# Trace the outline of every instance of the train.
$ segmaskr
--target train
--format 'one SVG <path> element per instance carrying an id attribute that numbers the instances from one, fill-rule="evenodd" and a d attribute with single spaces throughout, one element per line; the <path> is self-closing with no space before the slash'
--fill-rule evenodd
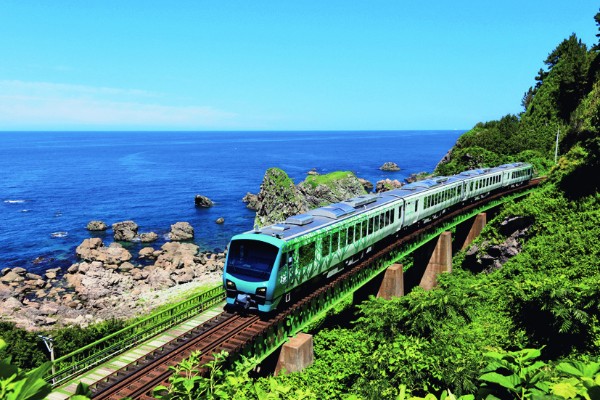
<path id="1" fill-rule="evenodd" d="M 531 163 L 516 162 L 495 167 L 470 170 L 451 176 L 439 176 L 411 183 L 396 189 L 376 194 L 365 194 L 344 201 L 313 209 L 305 213 L 288 217 L 285 221 L 258 228 L 233 236 L 229 244 L 223 275 L 223 283 L 226 294 L 227 307 L 268 313 L 291 301 L 295 294 L 303 290 L 310 290 L 332 276 L 357 263 L 387 241 L 438 218 L 453 208 L 482 198 L 494 192 L 524 184 L 532 178 L 534 172 Z"/>

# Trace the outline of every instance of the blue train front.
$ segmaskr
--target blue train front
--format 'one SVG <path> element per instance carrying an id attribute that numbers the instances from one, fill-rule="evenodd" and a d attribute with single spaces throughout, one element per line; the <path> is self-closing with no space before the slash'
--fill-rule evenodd
<path id="1" fill-rule="evenodd" d="M 233 237 L 229 245 L 223 276 L 223 282 L 227 295 L 227 304 L 248 310 L 257 310 L 261 312 L 268 312 L 277 307 L 283 293 L 281 286 L 278 282 L 278 278 L 282 255 L 282 249 L 285 242 L 277 238 L 259 234 L 245 233 Z"/>

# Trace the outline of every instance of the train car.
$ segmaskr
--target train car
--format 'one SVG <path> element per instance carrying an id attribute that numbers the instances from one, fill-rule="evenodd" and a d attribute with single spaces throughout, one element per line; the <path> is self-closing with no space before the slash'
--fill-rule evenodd
<path id="1" fill-rule="evenodd" d="M 289 217 L 285 221 L 246 232 L 233 237 L 229 245 L 223 276 L 223 283 L 226 290 L 228 305 L 268 312 L 276 309 L 281 302 L 290 301 L 293 293 L 312 284 L 318 284 L 319 278 L 328 278 L 359 261 L 391 237 L 400 235 L 407 230 L 427 223 L 457 206 L 483 197 L 493 192 L 524 183 L 532 177 L 533 169 L 530 164 L 514 163 L 492 168 L 467 171 L 448 177 L 438 177 L 409 184 L 397 189 L 378 194 L 368 194 L 311 210 L 306 213 Z"/>

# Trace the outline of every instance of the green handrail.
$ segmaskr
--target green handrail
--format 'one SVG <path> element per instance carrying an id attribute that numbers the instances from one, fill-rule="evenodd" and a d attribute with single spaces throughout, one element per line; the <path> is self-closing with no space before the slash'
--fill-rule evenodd
<path id="1" fill-rule="evenodd" d="M 225 292 L 222 286 L 217 286 L 175 304 L 168 308 L 153 314 L 135 323 L 59 358 L 54 361 L 54 367 L 59 370 L 45 378 L 47 382 L 51 382 L 54 387 L 122 352 L 140 343 L 201 312 L 225 299 Z"/>

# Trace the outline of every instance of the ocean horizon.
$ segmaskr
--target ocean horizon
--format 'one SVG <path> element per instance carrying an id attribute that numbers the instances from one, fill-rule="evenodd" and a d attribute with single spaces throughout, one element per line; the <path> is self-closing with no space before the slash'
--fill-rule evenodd
<path id="1" fill-rule="evenodd" d="M 107 243 L 112 242 L 112 230 L 102 233 L 90 233 L 84 228 L 90 220 L 101 220 L 109 224 L 132 219 L 140 226 L 139 232 L 156 231 L 160 240 L 149 245 L 158 249 L 165 241 L 171 225 L 179 221 L 188 221 L 195 229 L 195 241 L 203 251 L 223 250 L 232 235 L 252 229 L 254 214 L 241 200 L 247 192 L 258 193 L 265 171 L 274 166 L 282 169 L 298 184 L 312 168 L 321 174 L 345 169 L 373 183 L 386 178 L 402 180 L 414 173 L 432 170 L 465 130 L 405 130 L 401 131 L 169 131 L 130 132 L 102 131 L 68 132 L 56 131 L 0 132 L 0 247 L 0 268 L 23 267 L 32 272 L 40 272 L 53 267 L 67 267 L 75 261 L 75 249 L 85 238 L 100 237 Z M 196 193 L 209 197 L 216 205 L 207 209 L 196 208 L 193 201 Z M 380 171 L 379 167 L 390 160 L 402 168 L 397 172 Z M 134 243 L 129 245 L 135 254 L 143 245 Z M 214 223 L 219 216 L 225 219 L 224 225 Z"/>

